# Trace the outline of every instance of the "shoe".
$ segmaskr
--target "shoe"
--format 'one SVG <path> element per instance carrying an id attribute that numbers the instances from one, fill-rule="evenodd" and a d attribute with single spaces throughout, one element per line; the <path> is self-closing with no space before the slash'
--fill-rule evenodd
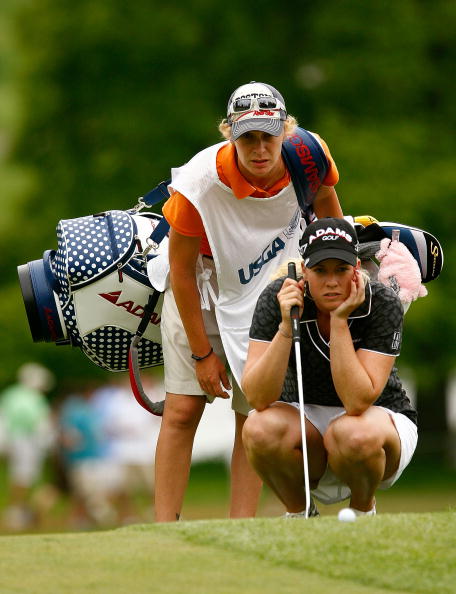
<path id="1" fill-rule="evenodd" d="M 299 512 L 286 512 L 282 518 L 286 519 L 305 518 L 306 514 L 306 510 Z M 312 497 L 310 501 L 308 517 L 319 517 L 320 515 L 317 507 Z"/>
<path id="2" fill-rule="evenodd" d="M 361 516 L 375 516 L 376 514 L 376 505 L 374 502 L 374 505 L 372 509 L 365 512 L 363 511 L 358 510 L 354 508 L 348 508 L 350 509 L 354 512 L 356 516 L 360 517 Z"/>

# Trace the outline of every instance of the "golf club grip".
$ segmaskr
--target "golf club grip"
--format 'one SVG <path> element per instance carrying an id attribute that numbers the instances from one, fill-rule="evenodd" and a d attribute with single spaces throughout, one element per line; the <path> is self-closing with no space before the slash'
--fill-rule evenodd
<path id="1" fill-rule="evenodd" d="M 296 305 L 291 308 L 290 313 L 292 328 L 292 335 L 295 342 L 300 340 L 299 307 Z M 296 270 L 296 266 L 294 262 L 288 262 L 288 277 L 294 280 L 297 280 Z"/>

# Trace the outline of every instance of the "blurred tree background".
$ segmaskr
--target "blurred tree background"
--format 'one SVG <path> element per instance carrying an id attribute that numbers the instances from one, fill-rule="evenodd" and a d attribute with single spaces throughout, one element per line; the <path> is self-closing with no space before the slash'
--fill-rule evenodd
<path id="1" fill-rule="evenodd" d="M 58 221 L 110 209 L 126 209 L 197 151 L 220 140 L 216 126 L 225 113 L 226 100 L 235 87 L 252 79 L 269 82 L 282 91 L 289 109 L 303 127 L 316 131 L 328 142 L 342 177 L 337 189 L 346 214 L 372 214 L 380 220 L 394 221 L 427 229 L 439 238 L 445 250 L 445 267 L 439 280 L 428 286 L 429 296 L 415 303 L 406 317 L 404 342 L 398 368 L 410 368 L 415 373 L 424 450 L 440 454 L 445 448 L 445 393 L 447 381 L 455 365 L 456 333 L 454 260 L 456 169 L 454 165 L 456 84 L 453 68 L 456 63 L 456 3 L 439 0 L 373 0 L 366 2 L 328 0 L 323 6 L 313 2 L 292 0 L 282 7 L 267 0 L 258 5 L 234 0 L 222 8 L 211 0 L 175 1 L 138 0 L 129 3 L 118 0 L 3 0 L 0 9 L 0 203 L 1 301 L 0 388 L 13 380 L 18 365 L 32 358 L 52 368 L 60 381 L 107 376 L 73 348 L 32 343 L 17 279 L 16 266 L 41 257 L 44 250 L 56 247 L 55 227 Z"/>

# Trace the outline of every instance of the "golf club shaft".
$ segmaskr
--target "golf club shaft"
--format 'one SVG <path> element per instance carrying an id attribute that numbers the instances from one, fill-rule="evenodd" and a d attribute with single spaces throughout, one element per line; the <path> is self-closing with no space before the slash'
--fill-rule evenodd
<path id="1" fill-rule="evenodd" d="M 300 342 L 300 330 L 299 307 L 294 305 L 290 311 L 293 340 L 295 350 L 296 370 L 298 389 L 300 420 L 302 444 L 304 480 L 306 504 L 305 513 L 305 518 L 309 518 L 310 498 L 310 492 L 308 466 L 308 459 L 306 438 L 305 415 L 302 375 L 301 353 Z M 288 263 L 288 276 L 294 280 L 297 280 L 296 273 L 296 267 L 294 262 Z"/>
<path id="2" fill-rule="evenodd" d="M 306 504 L 305 513 L 306 520 L 309 516 L 310 500 L 310 491 L 308 467 L 308 458 L 306 438 L 305 415 L 305 410 L 303 390 L 301 356 L 300 341 L 294 341 L 298 390 L 300 421 L 302 440 L 303 467 Z"/>

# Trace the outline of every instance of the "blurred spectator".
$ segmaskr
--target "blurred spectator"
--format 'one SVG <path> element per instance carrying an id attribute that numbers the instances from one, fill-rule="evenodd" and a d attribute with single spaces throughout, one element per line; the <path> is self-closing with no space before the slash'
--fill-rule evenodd
<path id="1" fill-rule="evenodd" d="M 2 429 L 3 447 L 7 465 L 7 477 L 8 483 L 7 506 L 3 515 L 3 524 L 8 530 L 21 531 L 33 527 L 37 520 L 31 501 L 32 489 L 42 476 L 44 460 L 55 438 L 50 407 L 44 394 L 53 387 L 54 378 L 49 370 L 36 363 L 26 363 L 19 368 L 17 375 L 18 381 L 0 394 L 0 420 Z"/>
<path id="2" fill-rule="evenodd" d="M 73 528 L 86 528 L 94 525 L 103 527 L 129 523 L 144 519 L 135 499 L 138 493 L 153 495 L 153 463 L 160 420 L 142 408 L 133 397 L 128 380 L 115 378 L 97 389 L 87 387 L 66 397 L 62 403 L 58 414 L 59 434 L 59 452 L 72 501 L 70 523 Z M 157 385 L 145 376 L 145 388 L 152 399 L 156 391 L 157 400 L 163 397 L 157 391 Z"/>
<path id="3" fill-rule="evenodd" d="M 136 401 L 131 392 L 128 377 L 104 386 L 95 392 L 93 401 L 98 417 L 102 423 L 103 433 L 107 450 L 107 474 L 109 478 L 111 498 L 116 508 L 119 523 L 124 524 L 143 519 L 138 507 L 135 503 L 135 495 L 140 493 L 153 494 L 153 483 L 155 447 L 160 427 L 160 419 L 143 409 Z M 151 400 L 159 400 L 163 393 L 157 381 L 145 375 L 143 379 L 144 388 Z"/>
<path id="4" fill-rule="evenodd" d="M 115 523 L 115 513 L 109 501 L 105 467 L 105 457 L 106 449 L 103 439 L 100 420 L 96 413 L 92 401 L 93 389 L 89 387 L 78 392 L 67 396 L 61 405 L 58 418 L 59 426 L 59 438 L 60 454 L 69 486 L 72 505 L 70 516 L 71 527 L 78 528 L 86 528 L 93 525 L 100 526 L 107 526 Z"/>

